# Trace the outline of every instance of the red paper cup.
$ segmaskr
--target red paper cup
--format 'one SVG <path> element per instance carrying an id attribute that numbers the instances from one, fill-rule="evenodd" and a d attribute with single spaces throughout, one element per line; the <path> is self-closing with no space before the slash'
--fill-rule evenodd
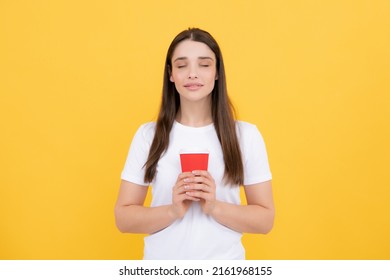
<path id="1" fill-rule="evenodd" d="M 180 152 L 180 157 L 182 172 L 191 172 L 194 170 L 203 170 L 207 171 L 208 169 L 208 163 L 209 153 L 207 152 Z"/>

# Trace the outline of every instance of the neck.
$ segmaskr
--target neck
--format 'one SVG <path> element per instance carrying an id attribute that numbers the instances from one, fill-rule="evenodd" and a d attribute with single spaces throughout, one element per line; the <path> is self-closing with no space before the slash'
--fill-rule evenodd
<path id="1" fill-rule="evenodd" d="M 205 126 L 211 124 L 213 121 L 211 111 L 211 104 L 210 100 L 206 100 L 198 103 L 190 102 L 192 103 L 180 101 L 180 107 L 177 114 L 176 119 L 178 122 L 186 126 L 199 127 Z"/>

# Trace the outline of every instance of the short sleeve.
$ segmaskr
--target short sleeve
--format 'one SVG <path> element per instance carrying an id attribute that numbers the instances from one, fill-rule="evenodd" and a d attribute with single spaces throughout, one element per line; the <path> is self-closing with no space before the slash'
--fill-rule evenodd
<path id="1" fill-rule="evenodd" d="M 121 179 L 140 185 L 148 186 L 149 184 L 144 181 L 145 170 L 144 166 L 148 157 L 149 152 L 151 143 L 153 139 L 154 133 L 154 123 L 148 123 L 143 125 L 138 129 L 133 138 L 127 157 L 124 167 L 121 174 Z"/>
<path id="2" fill-rule="evenodd" d="M 272 176 L 268 160 L 268 156 L 265 143 L 262 136 L 260 132 L 256 126 L 248 123 L 241 122 L 239 130 L 240 130 L 240 141 L 242 154 L 243 158 L 244 172 L 244 185 L 250 185 L 259 183 L 271 180 Z"/>

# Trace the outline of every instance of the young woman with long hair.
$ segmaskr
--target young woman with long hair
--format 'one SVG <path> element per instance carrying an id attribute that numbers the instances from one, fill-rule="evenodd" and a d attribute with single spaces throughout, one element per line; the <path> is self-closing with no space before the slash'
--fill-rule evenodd
<path id="1" fill-rule="evenodd" d="M 236 120 L 233 107 L 227 93 L 224 65 L 220 49 L 214 38 L 206 31 L 194 27 L 177 34 L 167 52 L 164 75 L 162 101 L 157 121 L 144 124 L 136 132 L 121 176 L 122 180 L 115 209 L 116 224 L 121 232 L 150 234 L 144 240 L 144 259 L 245 259 L 245 251 L 241 241 L 242 232 L 267 234 L 273 228 L 274 212 L 270 170 L 265 146 L 262 136 L 255 125 Z M 195 147 L 209 150 L 208 170 L 194 170 L 190 172 L 181 172 L 179 155 L 181 150 Z M 150 207 L 144 205 L 149 185 L 152 187 L 152 201 Z M 247 204 L 243 206 L 240 201 L 240 186 L 244 187 Z"/>

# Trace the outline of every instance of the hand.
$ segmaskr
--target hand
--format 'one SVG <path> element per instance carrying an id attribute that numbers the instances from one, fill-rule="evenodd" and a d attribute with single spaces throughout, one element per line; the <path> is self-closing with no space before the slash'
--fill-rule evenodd
<path id="1" fill-rule="evenodd" d="M 196 176 L 190 172 L 180 173 L 177 179 L 176 183 L 172 190 L 172 208 L 173 214 L 176 219 L 180 219 L 184 217 L 185 214 L 191 205 L 192 201 L 200 201 L 200 199 L 195 197 L 190 196 L 186 193 L 189 187 L 187 182 Z"/>
<path id="2" fill-rule="evenodd" d="M 217 203 L 216 198 L 216 187 L 215 182 L 213 178 L 208 171 L 194 171 L 191 173 L 195 176 L 185 178 L 185 183 L 187 184 L 186 191 L 186 195 L 194 199 L 199 199 L 202 209 L 205 214 L 210 215 L 214 209 Z"/>

